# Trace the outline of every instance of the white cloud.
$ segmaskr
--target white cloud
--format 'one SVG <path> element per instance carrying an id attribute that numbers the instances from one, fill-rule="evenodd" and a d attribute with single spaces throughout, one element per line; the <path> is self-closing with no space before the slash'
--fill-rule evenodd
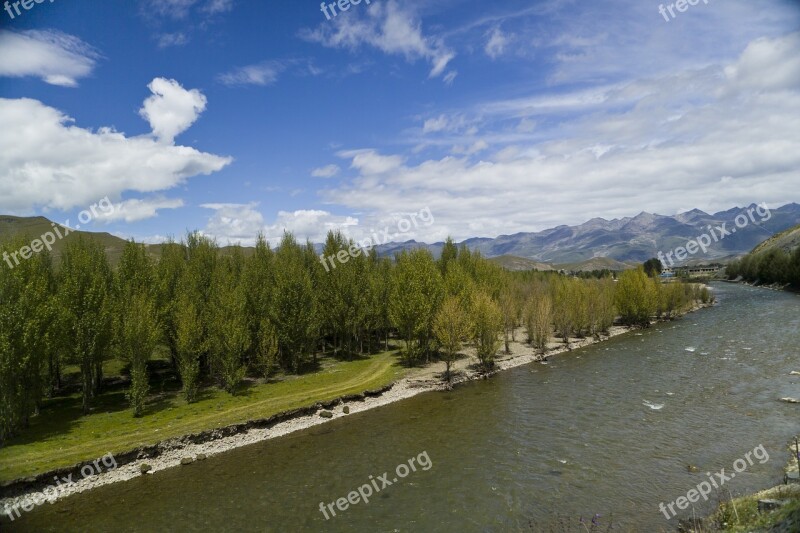
<path id="1" fill-rule="evenodd" d="M 341 170 L 339 166 L 334 164 L 331 164 L 326 166 L 318 168 L 312 170 L 311 174 L 313 177 L 324 178 L 331 178 L 337 175 Z"/>
<path id="2" fill-rule="evenodd" d="M 431 63 L 430 77 L 439 77 L 456 54 L 446 46 L 441 39 L 423 35 L 421 22 L 412 11 L 400 7 L 395 0 L 369 5 L 369 9 L 361 9 L 360 13 L 350 12 L 347 17 L 339 16 L 328 22 L 322 23 L 317 29 L 302 31 L 300 36 L 312 42 L 317 42 L 327 47 L 355 49 L 362 45 L 372 46 L 388 54 L 403 55 L 409 62 L 422 57 Z"/>
<path id="3" fill-rule="evenodd" d="M 339 157 L 352 159 L 351 168 L 358 170 L 365 176 L 371 176 L 383 174 L 399 169 L 404 164 L 405 158 L 401 156 L 385 156 L 378 153 L 375 150 L 366 150 L 344 151 L 337 153 Z"/>
<path id="4" fill-rule="evenodd" d="M 174 33 L 169 33 L 163 34 L 158 37 L 158 48 L 166 48 L 172 46 L 183 46 L 189 42 L 189 38 L 185 33 L 181 32 Z"/>
<path id="5" fill-rule="evenodd" d="M 783 39 L 759 39 L 749 44 L 738 63 L 726 69 L 726 75 L 739 87 L 750 89 L 768 89 L 772 90 L 793 89 L 800 87 L 800 56 L 797 52 L 800 48 L 800 32 L 796 32 Z"/>
<path id="6" fill-rule="evenodd" d="M 356 149 L 339 154 L 350 159 L 359 176 L 341 186 L 323 191 L 323 201 L 356 212 L 392 212 L 400 209 L 413 211 L 429 205 L 437 221 L 424 235 L 429 242 L 450 234 L 459 239 L 537 230 L 567 223 L 580 223 L 597 215 L 607 218 L 635 215 L 642 210 L 672 215 L 687 204 L 711 212 L 754 202 L 778 205 L 800 200 L 797 170 L 800 166 L 800 86 L 797 82 L 800 42 L 796 34 L 754 41 L 734 61 L 692 69 L 679 69 L 651 77 L 569 93 L 557 92 L 475 106 L 484 122 L 481 133 L 498 151 L 476 162 L 471 156 L 489 147 L 475 140 L 456 146 L 455 155 L 408 163 L 403 155 Z M 546 114 L 541 122 L 519 118 Z M 496 143 L 505 134 L 511 142 Z M 756 68 L 763 63 L 769 71 Z"/>
<path id="7" fill-rule="evenodd" d="M 29 214 L 37 209 L 59 209 L 84 208 L 106 196 L 116 200 L 126 191 L 149 193 L 167 190 L 184 183 L 191 177 L 217 172 L 230 163 L 231 158 L 200 152 L 190 147 L 157 142 L 150 136 L 128 137 L 107 127 L 94 131 L 76 126 L 73 120 L 58 110 L 32 99 L 0 99 L 0 180 L 0 212 Z"/>
<path id="8" fill-rule="evenodd" d="M 509 37 L 506 36 L 498 26 L 490 32 L 488 40 L 485 47 L 485 53 L 493 59 L 495 59 L 503 54 L 509 42 Z"/>
<path id="9" fill-rule="evenodd" d="M 234 0 L 208 0 L 208 2 L 203 6 L 202 11 L 209 14 L 214 14 L 226 12 L 231 11 L 233 8 Z"/>
<path id="10" fill-rule="evenodd" d="M 448 124 L 448 118 L 443 114 L 437 117 L 425 120 L 423 127 L 423 134 L 432 133 L 441 131 L 447 128 Z"/>
<path id="11" fill-rule="evenodd" d="M 49 84 L 67 87 L 77 87 L 79 79 L 90 75 L 94 68 L 99 55 L 93 48 L 76 37 L 53 30 L 16 32 L 4 30 L 0 32 L 0 76 L 15 77 L 33 76 L 41 79 Z"/>
<path id="12" fill-rule="evenodd" d="M 185 18 L 189 13 L 191 9 L 197 2 L 197 0 L 146 0 L 144 4 L 152 13 L 162 16 L 166 16 L 177 19 Z"/>
<path id="13" fill-rule="evenodd" d="M 218 80 L 222 83 L 229 86 L 244 85 L 256 85 L 263 86 L 270 85 L 276 82 L 283 68 L 282 64 L 272 61 L 237 68 L 230 72 L 219 75 Z"/>
<path id="14" fill-rule="evenodd" d="M 471 146 L 465 147 L 459 145 L 453 147 L 452 152 L 455 154 L 473 155 L 477 153 L 481 152 L 489 148 L 489 144 L 485 141 L 481 139 L 475 142 Z"/>
<path id="15" fill-rule="evenodd" d="M 279 243 L 285 231 L 293 233 L 298 240 L 302 242 L 309 238 L 312 242 L 323 242 L 329 230 L 345 230 L 358 226 L 358 219 L 347 216 L 338 216 L 322 210 L 300 210 L 292 212 L 280 211 L 274 223 L 265 224 L 263 215 L 257 210 L 258 203 L 247 204 L 206 204 L 201 206 L 215 211 L 209 221 L 204 233 L 214 237 L 222 244 L 239 243 L 246 246 L 253 245 L 258 234 L 262 232 L 273 247 Z"/>
<path id="16" fill-rule="evenodd" d="M 172 199 L 160 197 L 155 198 L 131 199 L 120 202 L 114 203 L 114 209 L 106 213 L 100 211 L 95 219 L 98 221 L 108 223 L 119 221 L 124 221 L 128 223 L 152 218 L 157 216 L 158 210 L 165 209 L 174 209 L 183 207 L 184 203 L 182 199 Z"/>
<path id="17" fill-rule="evenodd" d="M 186 90 L 176 81 L 163 78 L 155 78 L 148 86 L 153 95 L 146 99 L 140 111 L 140 115 L 150 123 L 154 135 L 162 142 L 172 143 L 175 137 L 190 127 L 205 109 L 207 101 L 205 96 L 198 89 Z"/>

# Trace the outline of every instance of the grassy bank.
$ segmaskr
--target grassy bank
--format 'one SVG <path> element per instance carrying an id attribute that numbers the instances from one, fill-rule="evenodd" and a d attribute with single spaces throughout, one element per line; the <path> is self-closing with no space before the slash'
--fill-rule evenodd
<path id="1" fill-rule="evenodd" d="M 716 512 L 700 526 L 691 530 L 696 533 L 713 532 L 742 533 L 759 532 L 790 533 L 800 531 L 800 485 L 782 485 L 759 493 L 738 498 L 722 503 Z M 767 499 L 784 501 L 784 505 L 772 511 L 758 512 L 758 501 Z"/>
<path id="2" fill-rule="evenodd" d="M 123 390 L 111 390 L 98 396 L 93 412 L 87 416 L 82 416 L 80 392 L 46 401 L 40 414 L 32 418 L 30 427 L 0 450 L 0 481 L 6 481 L 74 464 L 84 460 L 98 458 L 109 452 L 121 452 L 175 437 L 273 415 L 285 411 L 381 387 L 399 378 L 404 372 L 393 353 L 386 352 L 348 363 L 325 359 L 319 372 L 298 376 L 288 376 L 276 382 L 267 384 L 249 383 L 234 397 L 214 387 L 203 389 L 198 402 L 188 404 L 169 386 L 150 401 L 143 417 L 133 418 Z"/>

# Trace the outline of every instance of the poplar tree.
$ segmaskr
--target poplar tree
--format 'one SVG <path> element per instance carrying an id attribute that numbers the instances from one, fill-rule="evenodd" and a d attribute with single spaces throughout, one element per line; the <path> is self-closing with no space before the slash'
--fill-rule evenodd
<path id="1" fill-rule="evenodd" d="M 82 405 L 84 414 L 88 414 L 92 400 L 98 392 L 102 376 L 102 362 L 106 358 L 112 335 L 111 274 L 104 250 L 101 245 L 80 235 L 66 244 L 62 254 L 58 283 L 58 295 L 62 338 L 60 345 L 64 347 L 68 362 L 79 365 L 83 388 Z"/>
<path id="2" fill-rule="evenodd" d="M 458 298 L 454 296 L 448 296 L 444 301 L 436 316 L 434 324 L 434 332 L 442 350 L 442 357 L 446 364 L 445 378 L 448 384 L 451 380 L 451 366 L 462 347 L 464 341 L 470 333 L 470 324 L 466 309 L 462 305 Z"/>
<path id="3" fill-rule="evenodd" d="M 499 336 L 503 329 L 503 317 L 499 307 L 486 292 L 480 291 L 474 296 L 472 307 L 472 338 L 481 367 L 488 372 L 493 366 L 496 353 L 501 344 Z"/>

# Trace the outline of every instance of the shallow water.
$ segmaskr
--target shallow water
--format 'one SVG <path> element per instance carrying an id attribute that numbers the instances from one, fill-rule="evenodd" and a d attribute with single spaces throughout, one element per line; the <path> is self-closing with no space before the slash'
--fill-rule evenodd
<path id="1" fill-rule="evenodd" d="M 716 284 L 718 306 L 654 328 L 553 358 L 549 365 L 533 364 L 501 373 L 490 380 L 468 384 L 448 393 L 430 393 L 271 441 L 236 450 L 201 462 L 99 489 L 33 510 L 11 524 L 2 521 L 0 530 L 29 531 L 548 531 L 558 523 L 572 523 L 600 514 L 599 522 L 626 531 L 669 531 L 676 525 L 659 512 L 659 502 L 670 503 L 707 478 L 704 472 L 731 471 L 733 462 L 763 443 L 771 460 L 751 466 L 723 486 L 734 494 L 764 488 L 780 480 L 787 457 L 786 443 L 799 429 L 800 407 L 776 401 L 783 396 L 800 396 L 800 376 L 789 376 L 790 370 L 800 370 L 800 296 L 728 284 Z M 321 502 L 332 502 L 387 472 L 389 482 L 397 476 L 394 467 L 426 452 L 432 464 L 426 471 L 419 467 L 391 486 L 327 520 L 319 508 Z M 713 501 L 696 503 L 698 514 L 711 510 Z M 688 464 L 699 466 L 700 473 L 688 473 Z"/>

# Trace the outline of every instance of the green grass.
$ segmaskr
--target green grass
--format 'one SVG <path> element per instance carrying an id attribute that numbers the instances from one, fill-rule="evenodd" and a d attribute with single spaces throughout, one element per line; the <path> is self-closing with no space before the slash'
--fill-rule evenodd
<path id="1" fill-rule="evenodd" d="M 781 486 L 758 494 L 738 498 L 723 503 L 709 521 L 714 525 L 701 531 L 721 531 L 729 533 L 766 532 L 777 526 L 785 529 L 776 529 L 776 531 L 797 531 L 796 527 L 800 522 L 800 493 L 795 486 Z M 788 504 L 774 511 L 758 513 L 758 499 L 766 499 L 789 500 Z"/>
<path id="2" fill-rule="evenodd" d="M 155 390 L 143 417 L 134 419 L 124 397 L 124 390 L 112 390 L 101 395 L 95 400 L 93 413 L 82 416 L 80 393 L 47 401 L 40 414 L 32 419 L 31 426 L 0 450 L 0 481 L 7 481 L 98 458 L 109 452 L 119 453 L 174 437 L 270 416 L 285 411 L 384 386 L 399 378 L 405 371 L 398 363 L 398 357 L 392 353 L 384 353 L 350 362 L 332 362 L 325 359 L 322 371 L 299 376 L 292 376 L 276 383 L 245 385 L 235 397 L 215 388 L 202 389 L 198 402 L 189 405 L 173 390 L 162 392 Z"/>

